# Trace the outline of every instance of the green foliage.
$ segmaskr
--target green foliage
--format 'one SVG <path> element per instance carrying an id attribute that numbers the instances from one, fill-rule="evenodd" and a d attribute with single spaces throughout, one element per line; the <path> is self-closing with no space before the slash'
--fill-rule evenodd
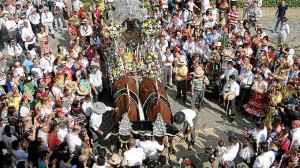
<path id="1" fill-rule="evenodd" d="M 91 0 L 83 0 L 83 3 L 86 10 L 90 10 L 91 4 Z"/>
<path id="2" fill-rule="evenodd" d="M 263 7 L 276 7 L 280 4 L 281 0 L 263 0 Z M 300 7 L 300 0 L 286 0 L 289 7 Z M 237 6 L 239 7 L 237 8 L 242 8 L 243 6 L 243 0 L 238 0 Z"/>

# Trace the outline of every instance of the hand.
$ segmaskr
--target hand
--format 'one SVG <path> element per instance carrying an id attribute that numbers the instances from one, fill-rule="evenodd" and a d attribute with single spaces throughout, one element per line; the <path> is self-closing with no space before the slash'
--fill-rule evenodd
<path id="1" fill-rule="evenodd" d="M 118 111 L 120 109 L 117 107 L 113 109 L 115 110 L 113 111 Z"/>
<path id="2" fill-rule="evenodd" d="M 194 94 L 192 91 L 191 95 L 193 96 Z"/>
<path id="3" fill-rule="evenodd" d="M 98 129 L 98 134 L 101 136 L 104 134 L 103 131 L 99 130 Z"/>

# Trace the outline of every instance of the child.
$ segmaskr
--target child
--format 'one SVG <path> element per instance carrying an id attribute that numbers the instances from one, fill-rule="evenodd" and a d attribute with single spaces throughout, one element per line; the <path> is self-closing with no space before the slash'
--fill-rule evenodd
<path id="1" fill-rule="evenodd" d="M 225 145 L 224 147 L 224 141 L 222 137 L 220 141 L 219 139 L 218 146 L 216 148 L 215 153 L 216 157 L 220 157 L 224 152 L 226 149 Z"/>

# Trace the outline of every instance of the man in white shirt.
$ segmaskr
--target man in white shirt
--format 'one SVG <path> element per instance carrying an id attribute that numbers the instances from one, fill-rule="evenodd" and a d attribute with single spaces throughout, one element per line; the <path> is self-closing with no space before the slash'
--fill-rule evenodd
<path id="1" fill-rule="evenodd" d="M 256 158 L 253 165 L 253 168 L 270 168 L 272 165 L 275 159 L 275 153 L 272 151 L 268 149 L 268 144 L 267 142 L 264 142 L 260 143 L 260 145 L 259 152 L 262 153 L 258 156 Z"/>
<path id="2" fill-rule="evenodd" d="M 174 115 L 174 122 L 177 124 L 183 124 L 183 128 L 182 131 L 185 135 L 183 136 L 187 139 L 190 134 L 190 141 L 188 144 L 188 149 L 191 150 L 191 146 L 193 146 L 195 142 L 195 125 L 197 125 L 198 117 L 198 113 L 191 109 L 184 109 L 178 112 Z"/>
<path id="3" fill-rule="evenodd" d="M 195 51 L 195 44 L 194 37 L 190 37 L 190 39 L 185 41 L 183 45 L 183 49 L 188 56 L 189 59 L 190 57 Z"/>
<path id="4" fill-rule="evenodd" d="M 81 126 L 79 125 L 74 125 L 72 132 L 68 133 L 68 135 L 66 137 L 66 141 L 69 147 L 70 154 L 71 153 L 78 155 L 81 151 L 82 144 L 82 140 L 80 139 L 79 135 L 81 131 Z"/>
<path id="5" fill-rule="evenodd" d="M 35 35 L 36 34 L 38 33 L 38 29 L 40 24 L 40 15 L 36 12 L 36 8 L 33 8 L 32 7 L 31 12 L 28 17 L 28 19 L 30 22 L 32 26 L 32 29 Z"/>
<path id="6" fill-rule="evenodd" d="M 79 28 L 79 33 L 80 31 L 81 36 L 85 36 L 86 37 L 86 41 L 90 42 L 88 41 L 90 41 L 90 37 L 91 37 L 93 31 L 91 26 L 87 21 L 87 19 L 83 19 Z"/>
<path id="7" fill-rule="evenodd" d="M 246 65 L 245 70 L 246 71 L 242 71 L 238 78 L 239 82 L 240 80 L 241 92 L 241 97 L 240 102 L 241 100 L 240 106 L 239 108 L 250 100 L 251 86 L 253 84 L 255 76 L 254 75 L 251 70 L 251 66 L 250 65 Z"/>
<path id="8" fill-rule="evenodd" d="M 238 71 L 233 67 L 233 63 L 232 61 L 228 61 L 227 63 L 227 67 L 224 73 L 224 75 L 223 73 L 220 77 L 220 79 L 224 79 L 225 78 L 227 82 L 229 80 L 229 76 L 232 75 L 234 75 L 235 79 L 236 82 L 238 78 Z"/>
<path id="9" fill-rule="evenodd" d="M 60 121 L 59 124 L 59 128 L 60 128 L 58 132 L 57 131 L 57 136 L 60 141 L 63 142 L 64 142 L 66 137 L 68 133 L 68 131 L 67 122 L 65 121 Z"/>
<path id="10" fill-rule="evenodd" d="M 152 160 L 156 161 L 157 160 L 159 156 L 158 155 L 158 151 L 162 152 L 164 149 L 164 145 L 167 139 L 166 139 L 167 137 L 165 136 L 162 141 L 162 144 L 160 144 L 156 141 L 152 141 L 151 139 L 152 135 L 150 131 L 145 131 L 144 136 L 145 141 L 140 141 L 138 147 L 140 147 L 142 148 L 144 153 L 146 157 L 146 160 Z"/>
<path id="11" fill-rule="evenodd" d="M 52 9 L 51 11 L 54 16 L 55 28 L 57 30 L 63 30 L 63 7 L 62 9 L 59 5 L 58 7 L 57 1 L 56 3 L 54 0 Z"/>
<path id="12" fill-rule="evenodd" d="M 30 21 L 26 19 L 26 15 L 21 15 L 19 20 L 18 23 L 18 29 L 20 34 L 22 35 L 22 30 L 24 26 L 25 21 L 27 23 L 27 27 L 30 29 L 32 29 L 31 26 Z"/>
<path id="13" fill-rule="evenodd" d="M 159 60 L 162 60 L 163 54 L 165 53 L 168 46 L 168 42 L 163 34 L 157 42 L 155 47 L 156 49 L 159 53 Z"/>
<path id="14" fill-rule="evenodd" d="M 104 133 L 103 132 L 100 128 L 101 124 L 102 124 L 102 120 L 103 114 L 107 111 L 117 110 L 117 108 L 108 107 L 103 103 L 101 102 L 97 102 L 93 104 L 93 111 L 90 118 L 89 126 L 90 132 L 91 130 L 93 142 L 95 142 L 98 140 L 99 134 L 101 137 Z"/>
<path id="15" fill-rule="evenodd" d="M 230 104 L 227 104 L 228 109 L 227 107 L 226 109 L 226 115 L 229 115 L 230 113 L 230 118 L 229 122 L 232 123 L 235 117 L 236 110 L 235 105 L 236 97 L 239 96 L 240 91 L 240 87 L 235 80 L 235 75 L 230 75 L 229 78 L 229 82 L 228 80 L 223 88 L 223 89 L 222 93 L 224 97 L 224 102 Z M 227 111 L 227 110 L 231 110 L 229 111 Z M 224 115 L 223 117 L 225 117 Z M 231 97 L 233 98 L 230 98 Z"/>
<path id="16" fill-rule="evenodd" d="M 228 147 L 227 145 L 226 149 L 220 157 L 220 164 L 225 166 L 226 162 L 233 161 L 236 157 L 238 153 L 239 149 L 239 142 L 238 144 L 237 139 L 236 137 L 231 135 L 231 136 L 228 137 Z"/>
<path id="17" fill-rule="evenodd" d="M 287 35 L 291 34 L 290 33 L 290 29 L 289 24 L 286 23 L 287 20 L 289 20 L 285 17 L 283 17 L 281 23 L 282 23 L 280 31 L 278 38 L 278 43 L 283 44 L 285 44 L 286 43 Z"/>
<path id="18" fill-rule="evenodd" d="M 12 39 L 16 40 L 17 36 L 16 37 L 17 33 L 17 29 L 18 27 L 16 21 L 15 21 L 13 16 L 11 14 L 10 16 L 9 14 L 8 19 L 5 23 L 5 25 L 8 31 L 8 34 L 9 38 L 14 38 Z"/>
<path id="19" fill-rule="evenodd" d="M 145 153 L 144 153 L 142 148 L 138 148 L 136 147 L 136 143 L 134 138 L 131 138 L 129 141 L 129 150 L 125 152 L 124 153 L 124 158 L 123 163 L 124 165 L 129 167 L 134 166 L 138 166 L 142 165 L 142 161 L 146 158 Z"/>
<path id="20" fill-rule="evenodd" d="M 29 27 L 28 22 L 24 21 L 23 24 L 23 26 L 21 32 L 21 36 L 22 40 L 24 43 L 27 42 L 32 42 L 33 44 L 36 43 L 36 38 L 34 33 L 33 32 L 31 27 Z"/>
<path id="21" fill-rule="evenodd" d="M 255 128 L 249 131 L 249 135 L 250 133 L 256 140 L 257 147 L 258 149 L 261 142 L 265 142 L 267 139 L 268 133 L 267 129 L 261 121 L 258 121 L 256 124 Z"/>
<path id="22" fill-rule="evenodd" d="M 9 56 L 13 57 L 14 61 L 18 61 L 18 58 L 21 54 L 23 50 L 19 44 L 15 42 L 17 41 L 13 38 L 11 38 L 9 43 L 7 51 Z"/>
<path id="23" fill-rule="evenodd" d="M 44 52 L 44 56 L 41 58 L 40 62 L 40 66 L 44 71 L 48 70 L 46 71 L 51 72 L 53 71 L 53 66 L 55 58 L 52 54 L 50 54 L 49 50 L 47 50 Z"/>
<path id="24" fill-rule="evenodd" d="M 262 73 L 264 74 L 263 77 L 267 80 L 268 80 L 270 75 L 272 75 L 271 69 L 270 71 L 267 66 L 264 64 L 262 64 L 261 67 Z"/>
<path id="25" fill-rule="evenodd" d="M 86 95 L 84 99 L 84 101 L 81 106 L 82 109 L 85 115 L 88 119 L 90 118 L 91 114 L 93 111 L 93 104 L 91 98 L 91 96 L 90 95 Z"/>
<path id="26" fill-rule="evenodd" d="M 50 12 L 48 7 L 44 7 L 44 11 L 41 16 L 41 22 L 45 27 L 45 31 L 49 36 L 49 30 L 51 33 L 53 38 L 55 38 L 54 34 L 55 34 L 53 27 L 53 25 L 54 17 L 52 13 Z"/>
<path id="27" fill-rule="evenodd" d="M 91 73 L 89 75 L 89 80 L 93 93 L 94 101 L 96 102 L 98 101 L 99 93 L 102 92 L 103 87 L 102 86 L 102 72 L 98 69 L 99 68 L 95 66 L 91 66 L 90 69 Z"/>
<path id="28" fill-rule="evenodd" d="M 167 46 L 166 51 L 162 56 L 163 70 L 163 85 L 166 90 L 167 87 L 168 82 L 169 84 L 172 88 L 172 72 L 173 68 L 174 56 L 169 47 L 168 48 Z"/>
<path id="29" fill-rule="evenodd" d="M 38 135 L 38 138 L 40 138 L 44 140 L 44 145 L 47 146 L 48 146 L 48 136 L 50 129 L 49 125 L 47 124 L 43 124 L 43 126 L 39 129 L 38 133 L 37 137 Z"/>

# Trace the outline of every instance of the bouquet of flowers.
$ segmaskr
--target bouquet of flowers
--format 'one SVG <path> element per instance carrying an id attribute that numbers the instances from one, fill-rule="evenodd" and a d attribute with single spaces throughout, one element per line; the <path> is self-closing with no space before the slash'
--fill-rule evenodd
<path id="1" fill-rule="evenodd" d="M 104 36 L 108 38 L 112 38 L 110 39 L 116 38 L 120 36 L 122 32 L 122 26 L 111 21 L 110 22 L 109 21 L 105 27 L 104 32 Z"/>
<path id="2" fill-rule="evenodd" d="M 109 61 L 108 71 L 110 72 L 109 75 L 109 79 L 112 83 L 117 80 L 123 75 L 124 75 L 124 68 L 120 59 L 120 58 L 115 57 L 110 60 Z"/>
<path id="3" fill-rule="evenodd" d="M 142 32 L 146 34 L 147 35 L 154 35 L 158 33 L 160 29 L 160 25 L 158 23 L 151 19 L 147 20 L 142 24 Z"/>
<path id="4" fill-rule="evenodd" d="M 143 77 L 152 78 L 160 78 L 161 76 L 161 69 L 160 65 L 158 61 L 158 54 L 156 53 L 151 52 L 149 53 L 145 53 L 146 55 L 144 58 L 144 64 L 145 68 L 143 70 Z"/>

